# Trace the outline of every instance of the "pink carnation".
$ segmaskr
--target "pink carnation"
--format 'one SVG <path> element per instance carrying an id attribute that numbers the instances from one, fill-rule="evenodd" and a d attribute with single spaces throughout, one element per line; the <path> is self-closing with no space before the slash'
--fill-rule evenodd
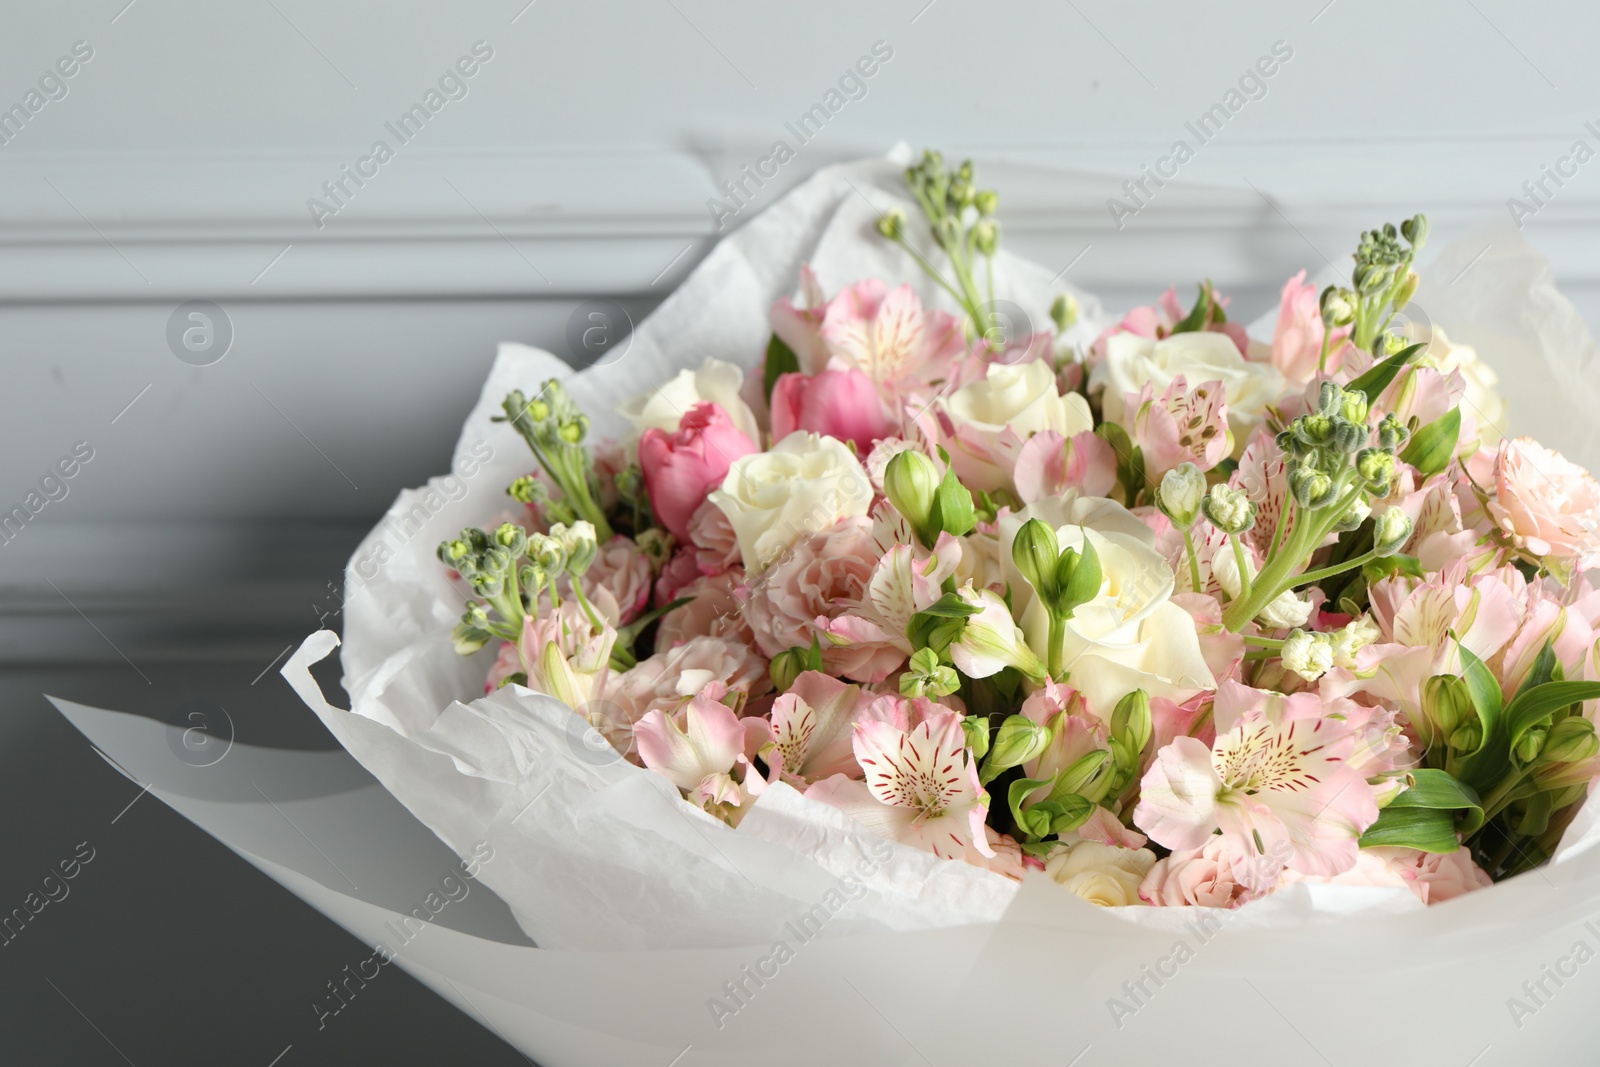
<path id="1" fill-rule="evenodd" d="M 1585 570 L 1600 564 L 1600 483 L 1587 471 L 1527 437 L 1502 442 L 1492 467 L 1496 493 L 1487 506 L 1492 519 L 1517 547 L 1531 554 Z"/>
<path id="2" fill-rule="evenodd" d="M 757 644 L 769 658 L 795 647 L 809 647 L 814 637 L 820 641 L 825 671 L 860 681 L 877 681 L 905 658 L 901 649 L 874 644 L 836 645 L 829 640 L 823 628 L 829 621 L 859 609 L 879 555 L 872 534 L 872 522 L 867 517 L 847 517 L 820 533 L 797 542 L 766 570 L 748 579 L 747 613 Z M 886 669 L 881 662 L 887 658 L 893 661 Z"/>
<path id="3" fill-rule="evenodd" d="M 668 603 L 672 599 L 687 597 L 692 598 L 690 603 L 669 612 L 661 618 L 657 628 L 656 647 L 661 650 L 669 649 L 699 636 L 719 637 L 754 646 L 754 637 L 745 619 L 737 592 L 743 581 L 742 568 L 728 573 L 708 576 L 698 575 L 675 591 L 672 597 L 660 603 Z"/>
<path id="4" fill-rule="evenodd" d="M 650 600 L 653 576 L 649 559 L 631 539 L 618 534 L 600 548 L 589 568 L 581 578 L 585 593 L 595 599 L 601 589 L 614 601 L 619 615 L 618 625 L 625 625 L 642 613 Z"/>
<path id="5" fill-rule="evenodd" d="M 1157 906 L 1194 906 L 1216 908 L 1231 908 L 1252 898 L 1252 892 L 1235 877 L 1233 857 L 1227 853 L 1228 843 L 1222 836 L 1212 836 L 1199 848 L 1173 852 L 1153 865 L 1141 883 L 1138 896 L 1148 903 Z"/>
<path id="6" fill-rule="evenodd" d="M 591 721 L 622 751 L 630 750 L 632 726 L 651 710 L 670 715 L 708 685 L 716 681 L 747 702 L 770 692 L 771 685 L 767 662 L 747 644 L 725 638 L 701 636 L 647 658 L 623 673 L 612 676 L 600 697 L 592 702 Z"/>

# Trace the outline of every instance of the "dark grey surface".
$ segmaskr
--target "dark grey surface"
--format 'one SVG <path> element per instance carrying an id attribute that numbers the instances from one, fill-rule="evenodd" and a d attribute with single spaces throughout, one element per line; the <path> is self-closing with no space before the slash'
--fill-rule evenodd
<path id="1" fill-rule="evenodd" d="M 5 668 L 0 680 L 0 915 L 19 907 L 83 841 L 95 851 L 58 901 L 48 903 L 0 951 L 0 1062 L 9 1065 L 230 1064 L 291 1067 L 316 1064 L 396 1063 L 524 1064 L 526 1060 L 490 1032 L 399 970 L 388 967 L 319 1028 L 314 1002 L 327 995 L 326 983 L 371 954 L 365 946 L 118 773 L 50 706 L 43 693 L 181 724 L 197 707 L 226 707 L 241 741 L 287 748 L 330 748 L 336 744 L 273 669 L 251 684 L 267 664 L 223 661 L 198 665 L 147 663 L 61 668 Z M 329 693 L 338 693 L 336 668 L 321 674 Z"/>

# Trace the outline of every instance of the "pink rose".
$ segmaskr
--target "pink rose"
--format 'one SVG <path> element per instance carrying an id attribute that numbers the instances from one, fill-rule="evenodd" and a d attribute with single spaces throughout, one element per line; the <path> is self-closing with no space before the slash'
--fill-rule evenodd
<path id="1" fill-rule="evenodd" d="M 670 434 L 657 428 L 646 428 L 638 444 L 640 465 L 655 517 L 680 540 L 687 540 L 689 519 L 705 500 L 709 491 L 722 483 L 733 461 L 759 450 L 749 437 L 736 427 L 722 407 L 707 401 L 693 406 L 682 418 L 678 430 Z"/>
<path id="2" fill-rule="evenodd" d="M 1502 442 L 1493 466 L 1495 497 L 1486 505 L 1494 522 L 1518 547 L 1533 555 L 1586 570 L 1600 564 L 1600 485 L 1589 472 L 1527 437 Z"/>
<path id="3" fill-rule="evenodd" d="M 797 430 L 819 433 L 855 444 L 859 454 L 866 454 L 875 441 L 891 436 L 896 430 L 879 398 L 874 382 L 862 371 L 852 368 L 841 370 L 825 370 L 813 376 L 796 373 L 782 374 L 777 380 L 770 399 L 773 440 L 780 440 Z"/>
<path id="4" fill-rule="evenodd" d="M 819 626 L 859 608 L 880 553 L 872 536 L 872 521 L 863 516 L 844 518 L 822 532 L 797 542 L 764 571 L 749 578 L 746 609 L 757 644 L 769 658 L 794 647 L 809 647 L 814 637 L 820 640 L 825 672 L 859 681 L 876 682 L 904 661 L 905 653 L 896 647 L 871 644 L 835 646 Z"/>

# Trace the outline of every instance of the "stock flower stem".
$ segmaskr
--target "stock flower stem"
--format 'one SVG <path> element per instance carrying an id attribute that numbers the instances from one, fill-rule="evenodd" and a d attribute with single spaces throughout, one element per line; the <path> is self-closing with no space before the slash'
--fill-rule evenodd
<path id="1" fill-rule="evenodd" d="M 1348 571 L 1359 567 L 1378 556 L 1374 549 L 1346 561 L 1316 570 L 1302 573 L 1294 578 L 1291 588 L 1299 588 Z"/>
<path id="2" fill-rule="evenodd" d="M 1228 537 L 1238 570 L 1242 600 L 1250 597 L 1252 584 L 1250 576 L 1246 566 L 1245 556 L 1238 536 L 1230 533 Z"/>
<path id="3" fill-rule="evenodd" d="M 1197 556 L 1190 530 L 1185 529 L 1183 533 L 1190 575 L 1192 590 L 1197 593 L 1202 591 L 1200 573 Z"/>

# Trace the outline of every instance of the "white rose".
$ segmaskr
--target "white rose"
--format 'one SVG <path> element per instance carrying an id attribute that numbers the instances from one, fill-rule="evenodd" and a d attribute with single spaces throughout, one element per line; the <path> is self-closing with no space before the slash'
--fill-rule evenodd
<path id="1" fill-rule="evenodd" d="M 1048 658 L 1048 614 L 1012 562 L 1012 544 L 1022 524 L 1036 517 L 1055 528 L 1060 546 L 1081 550 L 1086 540 L 1094 546 L 1103 573 L 1100 595 L 1077 608 L 1064 627 L 1061 665 L 1071 672 L 1070 684 L 1082 693 L 1091 711 L 1108 720 L 1118 700 L 1138 688 L 1152 696 L 1180 700 L 1216 684 L 1202 654 L 1193 617 L 1170 599 L 1175 578 L 1150 529 L 1127 509 L 1104 498 L 1084 497 L 1073 493 L 1063 498 L 1046 498 L 1000 520 L 1000 558 L 1012 591 L 1015 612 L 1032 649 Z"/>
<path id="2" fill-rule="evenodd" d="M 1091 387 L 1105 387 L 1101 402 L 1105 419 L 1127 426 L 1132 425 L 1123 394 L 1139 391 L 1147 380 L 1159 396 L 1176 376 L 1183 375 L 1190 390 L 1209 380 L 1222 381 L 1230 425 L 1237 447 L 1242 449 L 1253 429 L 1259 425 L 1267 406 L 1279 400 L 1287 387 L 1283 376 L 1269 363 L 1246 360 L 1228 335 L 1209 331 L 1184 332 L 1157 340 L 1122 331 L 1107 338 L 1105 356 L 1091 371 Z"/>
<path id="3" fill-rule="evenodd" d="M 1146 848 L 1132 849 L 1085 840 L 1069 847 L 1058 849 L 1046 860 L 1045 873 L 1085 901 L 1102 906 L 1126 906 L 1143 904 L 1137 892 L 1144 878 L 1156 861 L 1154 853 Z"/>
<path id="4" fill-rule="evenodd" d="M 970 383 L 939 402 L 957 433 L 951 458 L 959 478 L 970 488 L 988 491 L 1010 484 L 1010 464 L 995 462 L 1005 454 L 999 439 L 1008 428 L 1021 441 L 1041 431 L 1052 430 L 1066 437 L 1094 428 L 1088 402 L 1078 393 L 1059 394 L 1053 369 L 1045 362 L 1033 360 L 1018 364 L 989 364 L 985 378 Z"/>
<path id="5" fill-rule="evenodd" d="M 1428 340 L 1426 363 L 1447 374 L 1453 370 L 1460 373 L 1465 383 L 1462 405 L 1477 422 L 1480 446 L 1495 447 L 1503 437 L 1499 427 L 1504 427 L 1507 414 L 1507 403 L 1496 389 L 1500 380 L 1498 374 L 1479 357 L 1474 347 L 1452 343 L 1442 329 L 1434 327 Z"/>
<path id="6" fill-rule="evenodd" d="M 745 374 L 737 365 L 709 358 L 695 370 L 684 370 L 662 385 L 629 401 L 617 410 L 633 425 L 636 435 L 651 427 L 670 433 L 677 431 L 682 417 L 697 403 L 713 402 L 725 411 L 734 425 L 758 446 L 761 442 L 760 429 L 754 414 L 741 397 Z"/>
<path id="7" fill-rule="evenodd" d="M 867 474 L 850 449 L 834 438 L 798 431 L 786 437 L 769 451 L 751 454 L 734 461 L 720 487 L 707 498 L 724 513 L 733 527 L 746 569 L 751 575 L 762 569 L 794 542 L 829 528 L 842 518 L 867 515 L 874 493 Z"/>

